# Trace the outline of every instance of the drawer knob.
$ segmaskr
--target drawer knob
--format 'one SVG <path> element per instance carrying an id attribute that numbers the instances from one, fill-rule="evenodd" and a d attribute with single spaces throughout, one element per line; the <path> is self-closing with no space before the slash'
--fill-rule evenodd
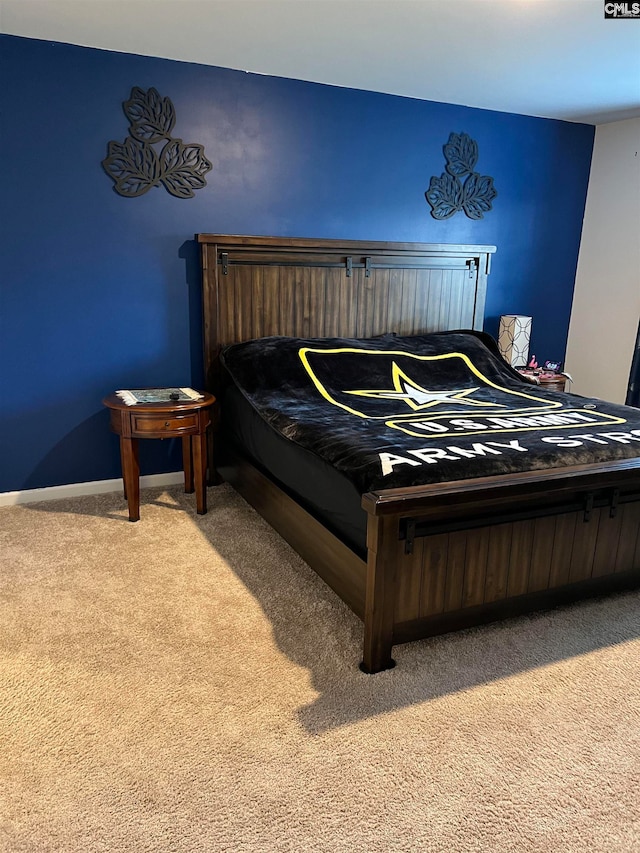
<path id="1" fill-rule="evenodd" d="M 170 422 L 168 421 L 163 425 L 167 428 L 170 427 Z"/>

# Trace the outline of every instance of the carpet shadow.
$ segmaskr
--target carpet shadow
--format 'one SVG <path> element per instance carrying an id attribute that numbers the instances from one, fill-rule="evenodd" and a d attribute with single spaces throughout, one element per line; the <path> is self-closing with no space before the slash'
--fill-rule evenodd
<path id="1" fill-rule="evenodd" d="M 128 513 L 128 505 L 122 490 L 111 490 L 104 492 L 82 496 L 81 509 L 76 499 L 66 499 L 38 501 L 25 504 L 25 508 L 34 511 L 65 513 L 76 516 L 100 518 L 107 518 L 111 520 L 128 524 L 139 523 L 130 521 Z M 181 503 L 172 501 L 163 496 L 166 490 L 162 489 L 163 494 L 155 494 L 159 487 L 152 489 L 140 488 L 140 519 L 142 521 L 145 507 L 157 506 L 170 511 L 184 512 L 188 508 Z M 105 503 L 112 503 L 117 502 L 121 505 L 116 509 L 107 509 Z M 195 495 L 187 494 L 186 499 L 193 499 L 195 512 Z"/>
<path id="2" fill-rule="evenodd" d="M 363 623 L 268 524 L 227 484 L 209 489 L 209 516 L 195 516 L 195 523 L 258 602 L 271 625 L 278 648 L 292 661 L 308 670 L 318 698 L 297 712 L 300 725 L 312 735 L 411 705 L 471 689 L 541 667 L 553 666 L 561 661 L 640 638 L 640 591 L 615 594 L 393 647 L 396 668 L 373 675 L 363 674 L 358 667 L 362 655 Z M 215 514 L 233 508 L 239 529 L 247 532 L 240 546 L 215 524 Z"/>
<path id="3" fill-rule="evenodd" d="M 640 591 L 616 594 L 393 647 L 396 668 L 373 675 L 362 674 L 358 666 L 362 656 L 363 623 L 297 554 L 227 483 L 207 489 L 208 513 L 197 515 L 194 495 L 184 493 L 182 485 L 141 489 L 141 531 L 144 524 L 145 507 L 155 506 L 187 514 L 196 529 L 257 602 L 268 621 L 278 650 L 289 660 L 309 673 L 310 685 L 318 694 L 311 703 L 293 710 L 302 729 L 315 735 L 408 707 L 477 688 L 640 638 Z M 52 501 L 28 505 L 31 510 L 115 519 L 130 524 L 123 496 L 112 492 L 64 501 Z"/>

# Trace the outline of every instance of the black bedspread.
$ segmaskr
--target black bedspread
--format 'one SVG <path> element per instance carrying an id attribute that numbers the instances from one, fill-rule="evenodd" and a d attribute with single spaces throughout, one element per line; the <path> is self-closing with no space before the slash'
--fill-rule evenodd
<path id="1" fill-rule="evenodd" d="M 398 487 L 640 456 L 640 410 L 599 400 L 545 390 L 526 381 L 503 361 L 492 338 L 484 333 L 461 331 L 406 337 L 386 335 L 368 339 L 307 339 L 279 337 L 264 338 L 226 347 L 221 358 L 229 376 L 268 424 L 282 435 L 329 462 L 350 479 L 361 493 L 374 489 Z"/>

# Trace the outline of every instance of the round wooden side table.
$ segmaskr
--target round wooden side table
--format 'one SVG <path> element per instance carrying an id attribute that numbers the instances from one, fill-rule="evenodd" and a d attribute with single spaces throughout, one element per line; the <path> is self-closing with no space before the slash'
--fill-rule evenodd
<path id="1" fill-rule="evenodd" d="M 120 438 L 121 463 L 124 486 L 124 496 L 127 501 L 130 521 L 138 521 L 140 517 L 139 458 L 138 439 L 159 439 L 181 437 L 185 486 L 185 493 L 196 493 L 197 514 L 206 514 L 207 429 L 210 424 L 210 410 L 216 398 L 211 394 L 202 392 L 202 399 L 197 400 L 127 404 L 114 393 L 104 399 L 103 404 L 110 409 L 110 427 Z"/>

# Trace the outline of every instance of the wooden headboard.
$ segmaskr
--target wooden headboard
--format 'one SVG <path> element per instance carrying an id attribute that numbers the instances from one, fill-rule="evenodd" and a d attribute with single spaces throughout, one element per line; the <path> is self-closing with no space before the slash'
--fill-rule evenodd
<path id="1" fill-rule="evenodd" d="M 482 329 L 487 278 L 494 246 L 345 241 L 336 240 L 196 234 L 202 250 L 205 372 L 208 390 L 217 391 L 220 349 L 228 344 L 265 336 L 278 335 L 301 337 L 366 337 L 392 331 L 406 335 L 462 328 Z"/>

